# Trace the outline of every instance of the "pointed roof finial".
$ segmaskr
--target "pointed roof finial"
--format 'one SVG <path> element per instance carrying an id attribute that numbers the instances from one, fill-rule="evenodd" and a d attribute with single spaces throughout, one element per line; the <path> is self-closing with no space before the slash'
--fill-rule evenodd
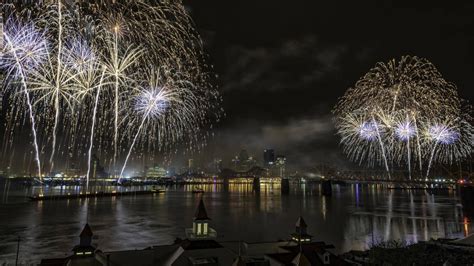
<path id="1" fill-rule="evenodd" d="M 204 205 L 202 197 L 201 198 L 199 202 L 198 207 L 196 210 L 194 218 L 194 221 L 201 220 L 211 220 L 208 216 Z"/>
<path id="2" fill-rule="evenodd" d="M 92 238 L 93 234 L 91 229 L 88 223 L 86 223 L 84 227 L 79 236 L 80 240 L 78 245 L 76 245 L 73 249 L 75 255 L 83 255 L 85 251 L 86 252 L 90 252 L 89 255 L 93 254 L 95 250 L 96 249 L 94 245 L 92 245 Z"/>
<path id="3" fill-rule="evenodd" d="M 80 237 L 92 237 L 93 235 L 92 231 L 88 223 L 86 223 L 83 229 L 80 234 Z"/>
<path id="4" fill-rule="evenodd" d="M 312 237 L 312 236 L 307 233 L 307 228 L 308 226 L 304 220 L 302 216 L 299 216 L 298 220 L 297 220 L 295 226 L 296 224 L 295 232 L 291 234 L 292 238 L 292 240 L 297 242 L 301 245 L 302 243 L 300 242 L 310 242 Z"/>
<path id="5" fill-rule="evenodd" d="M 296 223 L 296 227 L 305 228 L 307 228 L 307 225 L 302 216 L 300 216 L 297 221 Z"/>

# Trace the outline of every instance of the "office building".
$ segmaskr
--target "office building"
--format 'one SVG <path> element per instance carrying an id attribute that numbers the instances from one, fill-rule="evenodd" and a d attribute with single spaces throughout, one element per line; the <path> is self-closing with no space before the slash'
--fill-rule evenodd
<path id="1" fill-rule="evenodd" d="M 286 163 L 286 157 L 282 155 L 277 155 L 275 160 L 275 164 L 274 164 L 278 172 L 277 174 L 281 177 L 285 177 Z"/>

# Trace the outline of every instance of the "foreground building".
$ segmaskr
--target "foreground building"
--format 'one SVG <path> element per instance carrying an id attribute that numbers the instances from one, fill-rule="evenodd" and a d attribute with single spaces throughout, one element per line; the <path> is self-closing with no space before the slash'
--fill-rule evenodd
<path id="1" fill-rule="evenodd" d="M 184 266 L 200 265 L 205 266 L 230 265 L 240 266 L 244 265 L 251 266 L 296 265 L 348 265 L 348 263 L 328 250 L 335 247 L 321 242 L 313 242 L 311 236 L 307 232 L 307 225 L 302 217 L 298 218 L 296 225 L 295 232 L 291 235 L 291 239 L 286 241 L 249 243 L 236 241 L 217 242 L 217 233 L 209 224 L 211 220 L 208 215 L 201 197 L 193 219 L 192 228 L 186 229 L 186 240 L 177 239 L 173 244 L 149 247 L 142 250 L 129 250 L 108 252 L 99 250 L 92 244 L 93 232 L 87 223 L 80 235 L 80 244 L 74 247 L 72 255 L 64 258 L 50 259 L 43 259 L 40 265 L 105 265 L 109 266 L 128 265 L 149 265 Z"/>

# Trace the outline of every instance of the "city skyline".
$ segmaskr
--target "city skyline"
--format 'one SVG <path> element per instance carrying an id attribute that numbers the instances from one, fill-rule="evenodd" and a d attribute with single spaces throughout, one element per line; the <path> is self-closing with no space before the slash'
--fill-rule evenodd
<path id="1" fill-rule="evenodd" d="M 425 10 L 415 16 L 401 4 L 390 9 L 390 16 L 406 18 L 404 24 L 424 18 L 428 31 L 435 34 L 416 35 L 424 25 L 418 25 L 400 30 L 394 21 L 386 17 L 376 17 L 378 23 L 372 25 L 370 20 L 360 19 L 353 25 L 343 25 L 327 19 L 327 15 L 338 11 L 352 19 L 357 15 L 372 14 L 379 6 L 367 4 L 353 6 L 354 12 L 339 10 L 337 4 L 311 4 L 311 8 L 305 9 L 298 5 L 288 7 L 282 2 L 252 4 L 256 9 L 246 11 L 249 15 L 244 19 L 236 15 L 245 10 L 246 5 L 234 3 L 231 9 L 215 1 L 184 2 L 203 39 L 205 51 L 209 54 L 209 63 L 213 65 L 217 76 L 216 82 L 223 99 L 223 107 L 227 115 L 214 126 L 210 137 L 200 151 L 186 152 L 185 145 L 178 145 L 175 153 L 154 156 L 155 160 L 131 158 L 130 167 L 139 167 L 150 161 L 164 164 L 184 165 L 189 157 L 196 158 L 218 157 L 225 161 L 232 160 L 234 150 L 246 149 L 249 153 L 256 154 L 269 146 L 279 150 L 288 157 L 292 165 L 298 168 L 308 168 L 315 164 L 330 162 L 345 168 L 358 168 L 358 164 L 351 163 L 342 152 L 332 118 L 331 109 L 347 88 L 351 87 L 365 71 L 380 61 L 399 57 L 405 54 L 420 55 L 432 61 L 448 81 L 456 84 L 461 98 L 473 100 L 472 80 L 465 78 L 473 67 L 464 58 L 472 53 L 472 37 L 468 34 L 455 35 L 456 42 L 450 42 L 447 30 L 436 31 L 442 25 L 449 22 L 461 33 L 467 31 L 466 25 L 472 20 L 465 10 L 455 6 L 446 6 L 446 16 L 438 17 L 440 11 Z M 14 169 L 32 167 L 31 147 L 23 146 L 28 132 L 22 131 L 14 144 L 16 152 L 2 153 L 2 167 L 9 165 Z M 378 29 L 375 35 L 364 33 L 354 36 L 353 30 L 374 27 Z M 329 10 L 313 18 L 297 15 L 320 9 Z M 257 16 L 257 11 L 268 8 L 268 17 Z M 62 168 L 67 167 L 60 156 L 56 164 Z M 84 160 L 69 162 L 84 167 Z M 404 37 L 411 37 L 409 46 L 402 41 Z M 288 24 L 282 24 L 281 19 L 286 16 Z M 382 29 L 394 29 L 394 35 Z M 287 62 L 293 62 L 291 68 L 286 68 Z M 208 15 L 218 9 L 217 16 Z M 245 70 L 257 66 L 261 69 Z M 253 77 L 245 73 L 258 73 Z M 280 73 L 275 76 L 268 73 Z M 415 3 L 415 7 L 423 6 Z M 448 49 L 451 54 L 444 53 Z"/>
<path id="2" fill-rule="evenodd" d="M 474 1 L 450 3 L 384 0 L 334 1 L 106 0 L 3 0 L 0 10 L 0 265 L 128 265 L 205 266 L 360 265 L 465 265 L 474 263 L 474 177 L 472 152 L 474 148 L 474 60 Z"/>

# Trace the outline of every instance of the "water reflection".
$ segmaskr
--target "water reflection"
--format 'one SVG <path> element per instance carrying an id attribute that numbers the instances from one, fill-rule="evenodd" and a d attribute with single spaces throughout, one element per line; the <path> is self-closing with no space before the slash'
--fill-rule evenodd
<path id="1" fill-rule="evenodd" d="M 413 241 L 416 242 L 418 241 L 417 232 L 417 225 L 415 217 L 415 207 L 414 196 L 411 190 L 410 192 L 410 212 L 412 227 L 412 233 Z"/>
<path id="2" fill-rule="evenodd" d="M 10 192 L 9 186 L 10 188 L 10 182 L 8 179 L 4 184 L 4 188 L 2 196 L 2 201 L 3 203 L 7 203 L 8 196 L 9 190 Z"/>
<path id="3" fill-rule="evenodd" d="M 464 217 L 463 222 L 464 236 L 468 236 L 469 234 L 469 225 L 470 223 L 468 218 L 466 217 Z"/>
<path id="4" fill-rule="evenodd" d="M 261 182 L 258 188 L 258 191 L 255 190 L 256 188 L 254 184 L 250 183 L 231 183 L 221 184 L 217 183 L 195 184 L 188 184 L 180 186 L 174 186 L 166 189 L 171 190 L 182 188 L 183 191 L 188 192 L 192 192 L 196 190 L 201 189 L 205 192 L 227 192 L 243 194 L 243 195 L 260 193 L 266 195 L 281 195 L 281 184 L 274 182 L 273 183 L 267 182 Z M 304 194 L 304 186 L 302 186 L 303 192 Z"/>
<path id="5" fill-rule="evenodd" d="M 469 230 L 470 226 L 468 223 L 464 223 L 465 229 L 461 228 L 458 215 L 462 210 L 455 195 L 448 195 L 449 197 L 439 195 L 429 194 L 425 192 L 403 191 L 395 191 L 391 190 L 386 193 L 386 197 L 381 200 L 380 196 L 374 193 L 370 196 L 372 197 L 371 206 L 358 208 L 349 218 L 349 222 L 346 227 L 345 232 L 347 239 L 344 245 L 364 249 L 369 248 L 371 245 L 390 240 L 398 240 L 408 243 L 414 243 L 421 240 L 426 241 L 431 239 L 460 237 L 467 234 L 465 231 Z"/>
<path id="6" fill-rule="evenodd" d="M 290 184 L 290 191 L 288 195 L 282 193 L 281 185 L 276 182 L 262 182 L 258 187 L 251 182 L 244 184 L 231 183 L 176 186 L 166 187 L 166 193 L 144 196 L 136 196 L 29 202 L 27 196 L 38 193 L 52 194 L 79 193 L 81 187 L 24 187 L 5 182 L 1 186 L 3 192 L 0 210 L 0 262 L 14 260 L 18 234 L 23 238 L 22 248 L 26 262 L 34 263 L 45 254 L 61 256 L 70 251 L 84 223 L 88 220 L 98 238 L 94 241 L 104 250 L 116 250 L 132 248 L 142 248 L 153 245 L 169 244 L 177 237 L 183 237 L 184 228 L 190 227 L 197 202 L 202 195 L 220 240 L 269 241 L 288 238 L 297 217 L 302 214 L 309 226 L 309 231 L 315 238 L 335 245 L 337 253 L 355 249 L 365 249 L 378 242 L 394 239 L 409 242 L 438 238 L 462 237 L 472 231 L 472 225 L 464 213 L 456 193 L 452 192 L 434 195 L 419 191 L 388 190 L 379 185 L 356 184 L 344 186 L 334 185 L 332 197 L 321 196 L 321 184 Z M 133 189 L 151 189 L 147 187 L 120 187 L 106 186 L 99 189 L 111 191 L 129 191 Z M 201 188 L 205 193 L 192 193 L 197 187 Z"/>
<path id="7" fill-rule="evenodd" d="M 325 220 L 326 220 L 327 205 L 326 200 L 327 197 L 325 196 L 324 195 L 321 199 L 321 213 L 324 221 Z"/>

